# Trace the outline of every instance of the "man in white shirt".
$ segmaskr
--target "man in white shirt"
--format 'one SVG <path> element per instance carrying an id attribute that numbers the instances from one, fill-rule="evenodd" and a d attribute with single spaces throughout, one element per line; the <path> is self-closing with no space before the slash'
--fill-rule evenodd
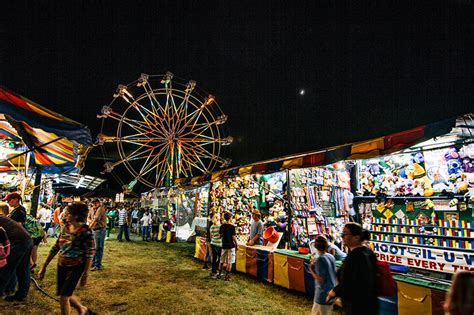
<path id="1" fill-rule="evenodd" d="M 48 233 L 49 228 L 51 224 L 52 216 L 52 211 L 47 205 L 43 204 L 42 204 L 40 209 L 37 214 L 37 218 L 40 224 L 42 225 L 45 232 Z"/>

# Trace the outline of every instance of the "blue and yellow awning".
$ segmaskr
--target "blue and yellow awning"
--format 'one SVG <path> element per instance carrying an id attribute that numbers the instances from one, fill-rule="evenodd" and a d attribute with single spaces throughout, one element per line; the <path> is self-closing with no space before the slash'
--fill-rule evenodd
<path id="1" fill-rule="evenodd" d="M 5 88 L 0 86 L 0 111 L 3 115 L 0 119 L 0 138 L 16 141 L 20 140 L 33 152 L 34 162 L 34 166 L 39 169 L 42 173 L 53 174 L 76 171 L 82 167 L 82 164 L 92 144 L 92 139 L 88 127 L 54 112 L 43 107 Z"/>

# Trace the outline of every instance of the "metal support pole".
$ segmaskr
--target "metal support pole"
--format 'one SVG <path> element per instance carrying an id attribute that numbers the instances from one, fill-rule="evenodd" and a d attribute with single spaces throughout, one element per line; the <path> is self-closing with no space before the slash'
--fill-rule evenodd
<path id="1" fill-rule="evenodd" d="M 41 182 L 42 174 L 41 172 L 38 168 L 36 171 L 35 178 L 34 189 L 32 194 L 30 214 L 34 217 L 36 217 L 36 214 L 38 206 L 39 196 L 41 188 Z"/>

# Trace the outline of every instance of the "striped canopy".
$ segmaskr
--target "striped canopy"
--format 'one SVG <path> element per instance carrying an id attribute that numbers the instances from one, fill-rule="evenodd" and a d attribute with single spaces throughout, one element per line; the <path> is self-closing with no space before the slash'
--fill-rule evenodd
<path id="1" fill-rule="evenodd" d="M 11 141 L 17 142 L 21 140 L 33 154 L 34 166 L 46 174 L 56 174 L 74 171 L 78 171 L 88 152 L 92 144 L 92 140 L 89 129 L 86 126 L 72 120 L 43 107 L 5 88 L 0 86 L 0 138 L 7 139 Z M 2 160 L 0 164 L 4 166 L 4 171 L 8 169 L 9 164 L 3 165 L 8 161 Z"/>
<path id="2" fill-rule="evenodd" d="M 248 174 L 263 173 L 270 173 L 293 168 L 308 167 L 330 165 L 337 162 L 345 160 L 350 160 L 367 159 L 386 155 L 404 150 L 428 140 L 448 134 L 454 133 L 463 138 L 472 138 L 471 131 L 474 114 L 467 114 L 463 116 L 451 118 L 438 122 L 418 127 L 408 130 L 368 140 L 336 146 L 313 152 L 311 152 L 255 163 L 245 166 L 233 168 L 213 173 L 192 178 L 180 178 L 175 181 L 175 185 L 198 185 L 208 181 L 216 181 L 226 177 L 243 176 Z"/>

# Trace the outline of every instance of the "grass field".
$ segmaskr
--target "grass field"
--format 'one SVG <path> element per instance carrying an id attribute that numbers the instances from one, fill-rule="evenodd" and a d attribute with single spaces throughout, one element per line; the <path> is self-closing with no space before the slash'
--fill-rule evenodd
<path id="1" fill-rule="evenodd" d="M 89 282 L 85 288 L 76 289 L 76 293 L 85 305 L 99 314 L 260 314 L 310 314 L 312 301 L 297 293 L 273 285 L 262 283 L 247 275 L 235 274 L 230 282 L 209 278 L 209 270 L 203 270 L 201 262 L 193 258 L 194 244 L 180 243 L 176 244 L 143 242 L 137 238 L 129 243 L 115 241 L 115 235 L 111 235 L 111 239 L 106 241 L 103 265 L 103 270 L 90 273 Z M 0 300 L 0 314 L 59 314 L 59 303 L 41 293 L 32 283 L 28 300 L 22 304 L 13 304 Z M 49 266 L 45 278 L 40 284 L 44 290 L 53 295 L 56 289 L 56 259 Z M 49 244 L 40 246 L 38 264 L 43 262 L 54 239 L 49 239 Z"/>

